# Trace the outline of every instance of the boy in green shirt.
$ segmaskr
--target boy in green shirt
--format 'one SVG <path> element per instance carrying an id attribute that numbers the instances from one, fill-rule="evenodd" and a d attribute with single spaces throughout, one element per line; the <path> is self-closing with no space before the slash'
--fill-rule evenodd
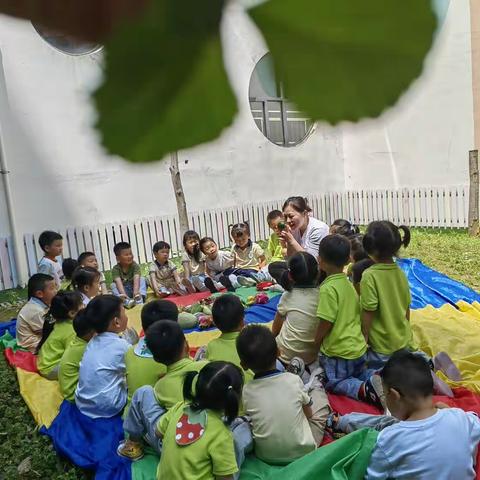
<path id="1" fill-rule="evenodd" d="M 114 252 L 116 257 L 117 263 L 112 269 L 112 277 L 113 281 L 111 288 L 113 294 L 120 297 L 124 300 L 126 308 L 130 306 L 133 299 L 136 304 L 143 304 L 146 298 L 147 290 L 146 281 L 145 277 L 142 277 L 140 267 L 134 260 L 131 245 L 126 242 L 119 242 L 114 247 Z"/>
<path id="2" fill-rule="evenodd" d="M 61 393 L 65 399 L 71 402 L 75 402 L 75 391 L 78 383 L 79 375 L 79 367 L 85 350 L 90 339 L 95 335 L 95 331 L 88 321 L 84 310 L 81 310 L 75 317 L 73 321 L 73 326 L 76 336 L 71 342 L 65 351 L 60 361 L 58 377 Z"/>
<path id="3" fill-rule="evenodd" d="M 121 455 L 134 461 L 143 457 L 143 449 L 142 438 L 159 453 L 162 445 L 158 435 L 157 424 L 161 416 L 169 409 L 179 402 L 183 401 L 183 383 L 186 372 L 199 371 L 207 362 L 195 362 L 189 358 L 189 347 L 182 329 L 177 322 L 170 320 L 163 320 L 156 322 L 147 329 L 146 336 L 146 345 L 152 354 L 155 361 L 166 366 L 166 374 L 158 380 L 154 387 L 147 385 L 139 388 L 133 395 L 128 413 L 124 421 L 124 429 L 129 438 L 120 444 L 117 451 Z"/>
<path id="4" fill-rule="evenodd" d="M 245 310 L 243 305 L 238 297 L 232 294 L 226 294 L 216 299 L 212 309 L 212 313 L 213 323 L 222 333 L 220 337 L 209 342 L 206 348 L 206 359 L 210 361 L 227 361 L 232 363 L 239 367 L 244 373 L 245 383 L 249 381 L 253 378 L 253 372 L 249 370 L 244 371 L 242 367 L 236 346 L 236 341 L 241 331 L 244 327 L 244 320 Z"/>
<path id="5" fill-rule="evenodd" d="M 128 391 L 128 401 L 127 405 L 129 405 L 136 390 L 143 386 L 148 385 L 153 387 L 156 383 L 166 372 L 166 366 L 155 361 L 152 354 L 146 345 L 145 337 L 141 337 L 139 341 L 128 350 L 125 356 L 127 385 Z M 156 322 L 162 320 L 169 320 L 177 322 L 179 314 L 177 306 L 173 302 L 166 300 L 156 300 L 150 302 L 143 306 L 141 313 L 141 318 L 142 328 L 145 333 Z"/>
<path id="6" fill-rule="evenodd" d="M 319 249 L 319 268 L 328 275 L 320 287 L 319 302 L 317 312 L 320 323 L 317 330 L 316 341 L 321 353 L 321 361 L 327 380 L 326 389 L 334 393 L 365 401 L 381 407 L 383 394 L 380 377 L 367 370 L 366 361 L 367 345 L 361 329 L 361 323 L 359 299 L 353 286 L 349 281 L 344 272 L 344 267 L 348 264 L 350 255 L 350 243 L 348 239 L 340 235 L 329 235 L 321 241 Z"/>
<path id="7" fill-rule="evenodd" d="M 270 228 L 273 232 L 270 236 L 268 242 L 266 251 L 266 255 L 268 263 L 277 262 L 281 262 L 285 261 L 286 253 L 286 246 L 281 243 L 279 235 L 283 229 L 281 227 L 284 220 L 285 222 L 283 213 L 279 210 L 272 210 L 267 216 L 267 222 Z"/>

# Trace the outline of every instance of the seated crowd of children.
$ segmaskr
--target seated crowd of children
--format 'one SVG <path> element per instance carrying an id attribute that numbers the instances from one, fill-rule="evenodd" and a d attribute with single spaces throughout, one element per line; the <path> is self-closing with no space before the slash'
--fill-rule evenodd
<path id="1" fill-rule="evenodd" d="M 461 376 L 445 352 L 431 359 L 415 347 L 410 324 L 410 293 L 408 281 L 396 261 L 399 249 L 410 244 L 410 231 L 385 220 L 369 223 L 364 235 L 346 220 L 337 220 L 318 239 L 316 256 L 301 246 L 310 222 L 304 206 L 296 212 L 295 202 L 286 202 L 283 211 L 271 211 L 266 219 L 272 231 L 266 250 L 251 240 L 249 226 L 245 221 L 232 226 L 230 234 L 234 244 L 230 251 L 220 250 L 215 240 L 188 230 L 183 237 L 182 273 L 170 259 L 170 245 L 162 240 L 153 245 L 153 259 L 145 279 L 128 243 L 122 241 L 113 248 L 118 263 L 112 270 L 111 295 L 94 253 L 84 252 L 77 261 L 66 258 L 61 266 L 56 258 L 62 254 L 62 237 L 54 232 L 44 232 L 38 240 L 45 256 L 28 284 L 28 301 L 17 317 L 17 344 L 38 355 L 38 373 L 50 380 L 58 380 L 64 399 L 75 403 L 80 412 L 92 418 L 123 416 L 126 439 L 118 446 L 118 454 L 133 460 L 141 459 L 146 443 L 160 454 L 157 479 L 235 479 L 249 450 L 266 463 L 284 466 L 321 446 L 325 432 L 334 435 L 369 426 L 380 431 L 365 479 L 406 479 L 475 478 L 474 459 L 480 436 L 480 421 L 475 415 L 433 404 L 433 391 L 452 396 L 452 390 L 434 374 L 438 369 L 457 382 Z M 272 326 L 244 325 L 245 310 L 240 298 L 230 292 L 217 297 L 212 308 L 213 323 L 221 333 L 192 359 L 176 305 L 166 297 L 206 291 L 217 292 L 274 280 L 282 294 Z M 339 415 L 330 408 L 327 392 L 373 404 L 386 415 Z M 128 320 L 125 308 L 146 302 L 148 285 L 157 298 L 142 306 L 141 319 L 144 336 L 126 335 Z M 305 224 L 305 231 L 295 232 L 295 221 Z M 295 210 L 287 216 L 286 207 Z"/>

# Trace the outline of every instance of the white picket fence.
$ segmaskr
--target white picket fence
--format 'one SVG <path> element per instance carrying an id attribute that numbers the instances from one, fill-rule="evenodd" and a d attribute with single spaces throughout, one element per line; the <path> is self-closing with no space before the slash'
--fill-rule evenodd
<path id="1" fill-rule="evenodd" d="M 358 225 L 365 225 L 374 220 L 388 219 L 395 223 L 416 227 L 453 228 L 466 228 L 468 224 L 468 186 L 409 188 L 394 190 L 352 191 L 307 196 L 315 216 L 329 224 L 338 218 L 345 218 Z M 145 263 L 151 260 L 152 245 L 159 240 L 165 240 L 172 246 L 172 255 L 178 255 L 182 248 L 182 237 L 177 216 L 143 218 L 136 220 L 89 226 L 72 227 L 58 230 L 64 238 L 64 257 L 76 258 L 84 251 L 95 251 L 102 271 L 109 270 L 116 264 L 112 246 L 121 241 L 130 242 L 137 262 Z M 249 222 L 253 239 L 266 240 L 270 233 L 265 219 L 269 211 L 281 208 L 283 200 L 246 204 L 242 206 L 202 211 L 190 214 L 190 227 L 198 232 L 200 236 L 212 236 L 222 249 L 230 245 L 229 226 L 245 220 Z M 0 238 L 0 290 L 11 288 L 17 285 L 17 275 L 11 245 L 11 238 Z M 27 260 L 29 276 L 36 272 L 38 262 L 42 255 L 38 242 L 39 232 L 24 235 L 24 254 Z M 46 224 L 44 228 L 55 229 L 55 225 Z"/>

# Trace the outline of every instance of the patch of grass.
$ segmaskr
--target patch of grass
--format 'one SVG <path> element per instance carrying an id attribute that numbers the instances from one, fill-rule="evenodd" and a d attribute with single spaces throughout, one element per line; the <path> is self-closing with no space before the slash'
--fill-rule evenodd
<path id="1" fill-rule="evenodd" d="M 0 479 L 49 479 L 68 480 L 87 479 L 92 477 L 78 468 L 73 466 L 68 462 L 61 460 L 56 454 L 49 439 L 39 434 L 35 423 L 19 392 L 18 385 L 14 371 L 7 364 L 3 354 L 0 354 L 0 468 Z M 17 467 L 22 464 L 20 473 Z"/>

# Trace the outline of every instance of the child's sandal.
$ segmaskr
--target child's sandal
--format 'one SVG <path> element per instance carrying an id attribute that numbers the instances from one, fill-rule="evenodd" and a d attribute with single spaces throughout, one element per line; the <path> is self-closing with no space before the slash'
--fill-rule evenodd
<path id="1" fill-rule="evenodd" d="M 144 455 L 143 449 L 142 445 L 136 442 L 133 442 L 129 440 L 125 440 L 119 444 L 117 450 L 117 454 L 122 457 L 127 458 L 134 462 L 140 460 Z"/>

